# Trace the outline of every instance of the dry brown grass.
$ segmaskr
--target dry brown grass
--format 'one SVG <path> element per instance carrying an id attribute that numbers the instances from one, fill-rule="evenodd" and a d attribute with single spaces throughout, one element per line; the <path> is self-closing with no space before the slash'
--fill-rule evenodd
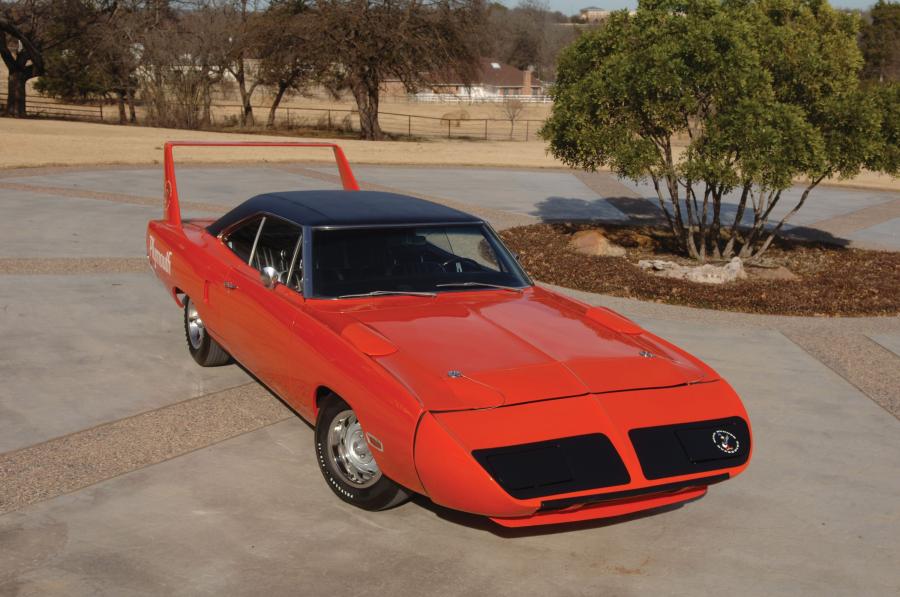
<path id="1" fill-rule="evenodd" d="M 110 164 L 153 164 L 162 161 L 162 144 L 167 140 L 180 139 L 203 140 L 285 140 L 284 136 L 271 136 L 193 131 L 52 120 L 20 120 L 1 118 L 0 123 L 0 168 Z M 399 141 L 370 142 L 351 139 L 338 139 L 352 163 L 413 165 L 479 166 L 536 168 L 563 168 L 564 164 L 547 154 L 546 144 L 540 141 L 519 142 L 454 140 L 438 139 L 417 142 Z M 326 152 L 303 152 L 274 149 L 244 150 L 195 150 L 182 150 L 180 161 L 187 162 L 257 161 L 287 161 L 330 162 L 332 157 Z M 856 178 L 845 181 L 828 181 L 828 185 L 843 186 L 900 192 L 900 179 L 864 171 Z M 448 105 L 431 105 L 445 111 Z"/>
<path id="2" fill-rule="evenodd" d="M 3 149 L 0 153 L 0 168 L 105 164 L 152 164 L 162 162 L 162 145 L 166 140 L 184 139 L 210 141 L 259 140 L 285 141 L 285 137 L 220 133 L 48 120 L 19 120 L 4 118 L 0 120 L 0 137 Z M 546 154 L 544 142 L 484 142 L 442 140 L 419 142 L 391 141 L 375 142 L 341 139 L 340 143 L 352 163 L 387 164 L 424 164 L 537 168 L 562 167 L 561 163 Z M 186 162 L 261 161 L 313 161 L 329 162 L 333 159 L 328 151 L 300 151 L 287 149 L 196 149 L 181 149 L 179 161 Z"/>

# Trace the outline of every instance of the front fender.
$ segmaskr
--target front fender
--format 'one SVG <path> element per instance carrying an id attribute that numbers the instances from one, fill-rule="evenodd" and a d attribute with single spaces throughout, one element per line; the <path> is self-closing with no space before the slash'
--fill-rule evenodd
<path id="1" fill-rule="evenodd" d="M 437 504 L 476 514 L 501 517 L 516 517 L 531 516 L 540 506 L 540 502 L 517 500 L 508 495 L 430 413 L 424 413 L 417 431 L 415 446 L 415 461 L 417 472 L 428 497 Z"/>

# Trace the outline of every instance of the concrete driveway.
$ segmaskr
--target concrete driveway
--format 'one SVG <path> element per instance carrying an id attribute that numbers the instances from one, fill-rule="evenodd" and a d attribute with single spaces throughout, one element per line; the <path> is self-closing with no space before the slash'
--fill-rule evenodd
<path id="1" fill-rule="evenodd" d="M 806 319 L 719 313 L 574 293 L 584 300 L 611 306 L 707 361 L 732 383 L 744 399 L 755 428 L 755 457 L 747 473 L 686 506 L 622 520 L 520 531 L 505 530 L 484 519 L 444 510 L 421 498 L 388 512 L 368 514 L 335 499 L 315 466 L 311 429 L 235 366 L 206 370 L 194 365 L 185 348 L 179 310 L 147 270 L 143 252 L 143 225 L 158 212 L 159 170 L 115 168 L 4 173 L 0 183 L 0 331 L 5 341 L 0 346 L 0 595 L 190 595 L 251 594 L 624 595 L 669 594 L 888 595 L 900 593 L 900 397 L 900 318 Z M 471 205 L 501 227 L 529 220 L 529 207 L 555 196 L 586 202 L 600 213 L 633 215 L 615 180 L 583 179 L 559 172 L 512 172 L 504 178 L 518 191 Z M 288 185 L 310 189 L 335 183 L 319 167 L 255 168 L 184 168 L 180 180 L 197 213 L 221 213 L 231 197 Z M 461 206 L 499 175 L 476 169 L 447 175 L 444 169 L 389 175 L 374 167 L 359 169 L 359 178 L 373 187 L 409 188 L 437 200 Z"/>

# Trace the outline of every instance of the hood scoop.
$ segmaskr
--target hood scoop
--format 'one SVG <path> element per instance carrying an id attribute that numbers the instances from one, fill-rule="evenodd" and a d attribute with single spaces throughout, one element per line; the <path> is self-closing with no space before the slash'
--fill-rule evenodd
<path id="1" fill-rule="evenodd" d="M 356 322 L 345 326 L 341 333 L 341 335 L 363 353 L 373 357 L 390 355 L 398 351 L 397 347 L 381 334 L 364 324 Z"/>

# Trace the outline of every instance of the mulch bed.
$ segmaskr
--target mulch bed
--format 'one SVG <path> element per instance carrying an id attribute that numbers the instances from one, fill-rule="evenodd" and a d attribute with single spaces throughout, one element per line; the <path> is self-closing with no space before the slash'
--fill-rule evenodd
<path id="1" fill-rule="evenodd" d="M 504 230 L 500 235 L 511 250 L 519 255 L 520 262 L 535 279 L 552 284 L 595 293 L 704 308 L 755 313 L 806 316 L 856 316 L 895 315 L 900 313 L 900 253 L 843 248 L 830 245 L 783 240 L 775 242 L 764 255 L 759 268 L 745 263 L 748 279 L 721 285 L 710 285 L 659 277 L 639 269 L 637 262 L 642 259 L 662 259 L 697 265 L 675 254 L 672 234 L 661 228 L 584 224 L 538 224 Z M 572 251 L 567 245 L 573 233 L 587 229 L 599 230 L 611 241 L 627 249 L 626 257 L 589 256 Z M 799 278 L 795 280 L 772 280 L 759 277 L 776 266 L 784 266 Z"/>

